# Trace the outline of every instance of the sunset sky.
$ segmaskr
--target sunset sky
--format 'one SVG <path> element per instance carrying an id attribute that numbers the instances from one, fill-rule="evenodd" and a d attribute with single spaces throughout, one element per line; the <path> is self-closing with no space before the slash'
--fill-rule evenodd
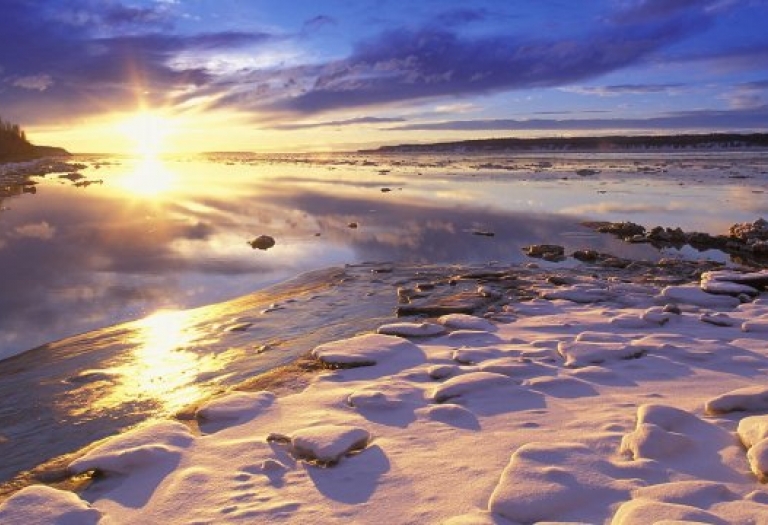
<path id="1" fill-rule="evenodd" d="M 345 149 L 384 144 L 482 137 L 768 130 L 768 0 L 539 0 L 535 1 L 427 0 L 3 0 L 0 5 L 0 117 L 22 124 L 34 142 L 63 146 L 75 152 L 133 152 L 151 147 L 164 151 L 275 151 Z"/>

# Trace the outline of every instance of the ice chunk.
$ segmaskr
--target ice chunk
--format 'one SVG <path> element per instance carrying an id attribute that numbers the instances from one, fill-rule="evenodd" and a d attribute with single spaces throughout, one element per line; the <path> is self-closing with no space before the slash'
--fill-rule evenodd
<path id="1" fill-rule="evenodd" d="M 377 334 L 367 334 L 320 345 L 312 351 L 312 355 L 324 363 L 333 366 L 374 366 L 382 360 L 406 354 L 415 355 L 422 355 L 421 350 L 414 344 L 399 337 Z"/>
<path id="2" fill-rule="evenodd" d="M 377 333 L 394 336 L 405 337 L 427 337 L 440 335 L 446 332 L 446 328 L 441 325 L 427 322 L 397 322 L 383 325 L 378 328 Z"/>
<path id="3" fill-rule="evenodd" d="M 97 471 L 105 473 L 126 474 L 138 469 L 173 460 L 179 457 L 182 451 L 193 442 L 194 438 L 187 426 L 179 422 L 167 421 L 160 421 L 125 433 L 109 440 L 69 464 L 68 470 L 75 474 L 91 471 Z"/>
<path id="4" fill-rule="evenodd" d="M 497 329 L 496 325 L 486 319 L 471 315 L 465 314 L 450 314 L 439 317 L 437 321 L 448 328 L 455 329 L 487 331 L 493 331 Z"/>
<path id="5" fill-rule="evenodd" d="M 288 443 L 292 454 L 301 459 L 325 465 L 332 465 L 336 463 L 344 456 L 352 452 L 360 450 L 366 447 L 371 438 L 369 432 L 363 428 L 344 425 L 319 425 L 298 430 L 289 437 L 279 434 L 271 434 L 268 440 Z"/>
<path id="6" fill-rule="evenodd" d="M 687 304 L 706 308 L 725 309 L 732 309 L 742 303 L 738 298 L 727 295 L 717 295 L 708 293 L 704 291 L 699 287 L 694 285 L 681 285 L 679 286 L 669 286 L 664 288 L 659 296 L 667 302 L 671 301 L 677 303 Z"/>
<path id="7" fill-rule="evenodd" d="M 605 342 L 591 342 L 576 341 L 572 342 L 560 342 L 558 345 L 558 352 L 565 360 L 565 366 L 572 367 L 579 367 L 603 363 L 608 361 L 625 360 L 639 357 L 645 354 L 646 350 L 643 348 L 623 343 Z"/>
<path id="8" fill-rule="evenodd" d="M 43 485 L 32 485 L 16 493 L 0 505 L 0 523 L 15 524 L 95 525 L 101 520 L 101 514 L 98 510 L 93 508 L 74 493 L 56 489 Z"/>
<path id="9" fill-rule="evenodd" d="M 212 400 L 196 410 L 196 418 L 210 422 L 219 421 L 236 420 L 253 416 L 269 407 L 275 400 L 275 396 L 272 392 L 263 391 L 259 392 L 237 392 Z"/>
<path id="10" fill-rule="evenodd" d="M 753 386 L 734 390 L 711 399 L 705 403 L 705 412 L 713 415 L 739 411 L 752 412 L 768 410 L 768 387 L 760 386 Z"/>

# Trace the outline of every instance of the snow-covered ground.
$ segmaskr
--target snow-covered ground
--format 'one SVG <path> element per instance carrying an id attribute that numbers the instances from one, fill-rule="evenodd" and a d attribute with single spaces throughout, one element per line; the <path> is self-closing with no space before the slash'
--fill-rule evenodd
<path id="1" fill-rule="evenodd" d="M 365 334 L 315 347 L 313 355 L 328 365 L 304 391 L 280 397 L 268 392 L 236 392 L 198 408 L 196 426 L 174 421 L 156 422 L 109 440 L 71 463 L 71 473 L 99 473 L 79 495 L 44 486 L 27 487 L 0 505 L 1 523 L 113 524 L 324 523 L 378 523 L 523 524 L 542 522 L 639 524 L 659 523 L 768 524 L 768 490 L 761 483 L 768 475 L 768 300 L 759 294 L 713 295 L 693 286 L 659 286 L 584 275 L 557 286 L 541 281 L 538 299 L 508 304 L 486 319 L 456 313 L 432 321 L 437 327 L 393 323 L 376 334 Z M 727 282 L 734 274 L 724 271 L 705 280 Z"/>

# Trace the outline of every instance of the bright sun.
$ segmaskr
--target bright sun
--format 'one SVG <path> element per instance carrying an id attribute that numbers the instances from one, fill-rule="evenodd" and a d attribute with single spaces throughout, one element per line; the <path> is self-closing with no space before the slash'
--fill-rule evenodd
<path id="1" fill-rule="evenodd" d="M 174 130 L 174 123 L 172 119 L 150 112 L 142 112 L 133 115 L 120 122 L 117 127 L 120 132 L 133 142 L 134 151 L 139 155 L 145 158 L 155 158 L 164 152 L 166 146 L 165 142 L 168 136 L 172 134 Z"/>

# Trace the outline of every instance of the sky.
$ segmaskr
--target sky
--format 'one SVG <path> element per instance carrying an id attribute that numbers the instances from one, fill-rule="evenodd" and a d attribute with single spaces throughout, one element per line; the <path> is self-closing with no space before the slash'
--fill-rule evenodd
<path id="1" fill-rule="evenodd" d="M 768 123 L 768 0 L 201 0 L 1 0 L 0 5 L 0 117 L 23 125 L 33 142 L 62 146 L 74 152 L 143 152 L 345 150 L 389 144 L 510 136 L 550 136 L 767 131 Z"/>

